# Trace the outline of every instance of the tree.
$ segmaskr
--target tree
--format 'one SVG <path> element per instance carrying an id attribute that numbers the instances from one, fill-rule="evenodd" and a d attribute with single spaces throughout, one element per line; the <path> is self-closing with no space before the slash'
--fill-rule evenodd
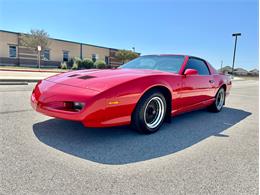
<path id="1" fill-rule="evenodd" d="M 127 61 L 137 58 L 139 55 L 136 53 L 130 50 L 118 50 L 115 55 L 116 58 L 124 63 L 126 62 L 124 61 Z"/>
<path id="2" fill-rule="evenodd" d="M 39 67 L 40 69 L 40 61 L 42 52 L 48 47 L 49 43 L 49 37 L 48 33 L 43 30 L 34 29 L 36 30 L 34 30 L 32 29 L 29 34 L 22 34 L 21 37 L 21 45 L 27 47 L 35 52 L 38 52 L 38 57 Z M 40 52 L 39 49 L 39 45 L 40 47 Z"/>
<path id="3" fill-rule="evenodd" d="M 140 56 L 138 55 L 140 54 L 138 54 L 134 52 L 130 51 L 129 54 L 129 60 L 132 60 Z"/>

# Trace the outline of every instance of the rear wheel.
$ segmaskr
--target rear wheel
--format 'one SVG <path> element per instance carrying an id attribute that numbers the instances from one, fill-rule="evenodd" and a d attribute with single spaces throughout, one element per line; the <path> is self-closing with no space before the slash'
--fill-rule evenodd
<path id="1" fill-rule="evenodd" d="M 220 109 L 222 109 L 225 102 L 225 91 L 223 87 L 221 88 L 220 88 L 216 95 L 214 103 L 209 107 L 210 111 L 214 112 L 218 112 L 222 110 Z"/>
<path id="2" fill-rule="evenodd" d="M 165 98 L 160 92 L 156 91 L 150 91 L 144 95 L 138 103 L 132 115 L 132 126 L 133 128 L 141 133 L 143 133 L 147 134 L 156 132 L 161 126 L 163 123 L 165 117 L 166 111 L 166 102 Z"/>

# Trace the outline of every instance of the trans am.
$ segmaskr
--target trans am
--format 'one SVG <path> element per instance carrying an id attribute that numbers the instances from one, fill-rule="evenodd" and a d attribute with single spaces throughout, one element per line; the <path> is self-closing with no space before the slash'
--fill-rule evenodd
<path id="1" fill-rule="evenodd" d="M 53 117 L 70 120 L 81 121 L 87 127 L 105 127 L 131 124 L 133 128 L 142 133 L 152 133 L 156 131 L 160 128 L 164 121 L 171 121 L 171 117 L 175 116 L 182 113 L 208 107 L 210 111 L 217 112 L 221 111 L 231 87 L 231 80 L 229 76 L 223 74 L 219 74 L 207 61 L 197 57 L 182 55 L 147 55 L 135 59 L 123 65 L 116 69 L 109 69 L 101 70 L 95 69 L 72 71 L 52 76 L 43 80 L 38 83 L 32 93 L 31 100 L 32 107 L 37 111 L 46 115 Z"/>

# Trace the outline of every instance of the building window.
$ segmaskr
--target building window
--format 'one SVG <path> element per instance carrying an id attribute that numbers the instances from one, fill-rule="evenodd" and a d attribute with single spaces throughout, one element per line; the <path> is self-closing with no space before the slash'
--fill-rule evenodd
<path id="1" fill-rule="evenodd" d="M 107 56 L 105 56 L 105 62 L 108 66 L 109 62 L 109 57 Z"/>
<path id="2" fill-rule="evenodd" d="M 97 59 L 98 61 L 98 55 L 96 54 L 92 54 L 92 60 L 94 63 Z"/>
<path id="3" fill-rule="evenodd" d="M 69 52 L 67 51 L 63 51 L 63 60 L 64 62 L 68 62 L 69 58 Z"/>
<path id="4" fill-rule="evenodd" d="M 9 46 L 9 57 L 12 58 L 16 58 L 17 56 L 17 47 L 15 46 Z"/>
<path id="5" fill-rule="evenodd" d="M 46 60 L 50 60 L 50 50 L 46 49 L 45 49 L 43 53 L 43 59 Z"/>

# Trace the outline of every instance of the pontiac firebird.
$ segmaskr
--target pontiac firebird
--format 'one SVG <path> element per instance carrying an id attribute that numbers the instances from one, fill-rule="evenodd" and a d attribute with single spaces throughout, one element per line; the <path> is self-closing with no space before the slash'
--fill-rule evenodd
<path id="1" fill-rule="evenodd" d="M 53 117 L 70 120 L 81 121 L 87 127 L 106 127 L 132 124 L 133 128 L 142 133 L 152 133 L 156 131 L 160 128 L 164 121 L 171 121 L 171 117 L 175 116 L 182 113 L 208 107 L 209 111 L 217 112 L 221 111 L 231 87 L 231 80 L 228 75 L 220 74 L 206 61 L 200 58 L 186 55 L 147 55 L 135 59 L 123 65 L 116 69 L 107 69 L 101 70 L 95 69 L 71 71 L 52 76 L 38 82 L 31 95 L 31 105 L 37 111 L 46 115 Z"/>

